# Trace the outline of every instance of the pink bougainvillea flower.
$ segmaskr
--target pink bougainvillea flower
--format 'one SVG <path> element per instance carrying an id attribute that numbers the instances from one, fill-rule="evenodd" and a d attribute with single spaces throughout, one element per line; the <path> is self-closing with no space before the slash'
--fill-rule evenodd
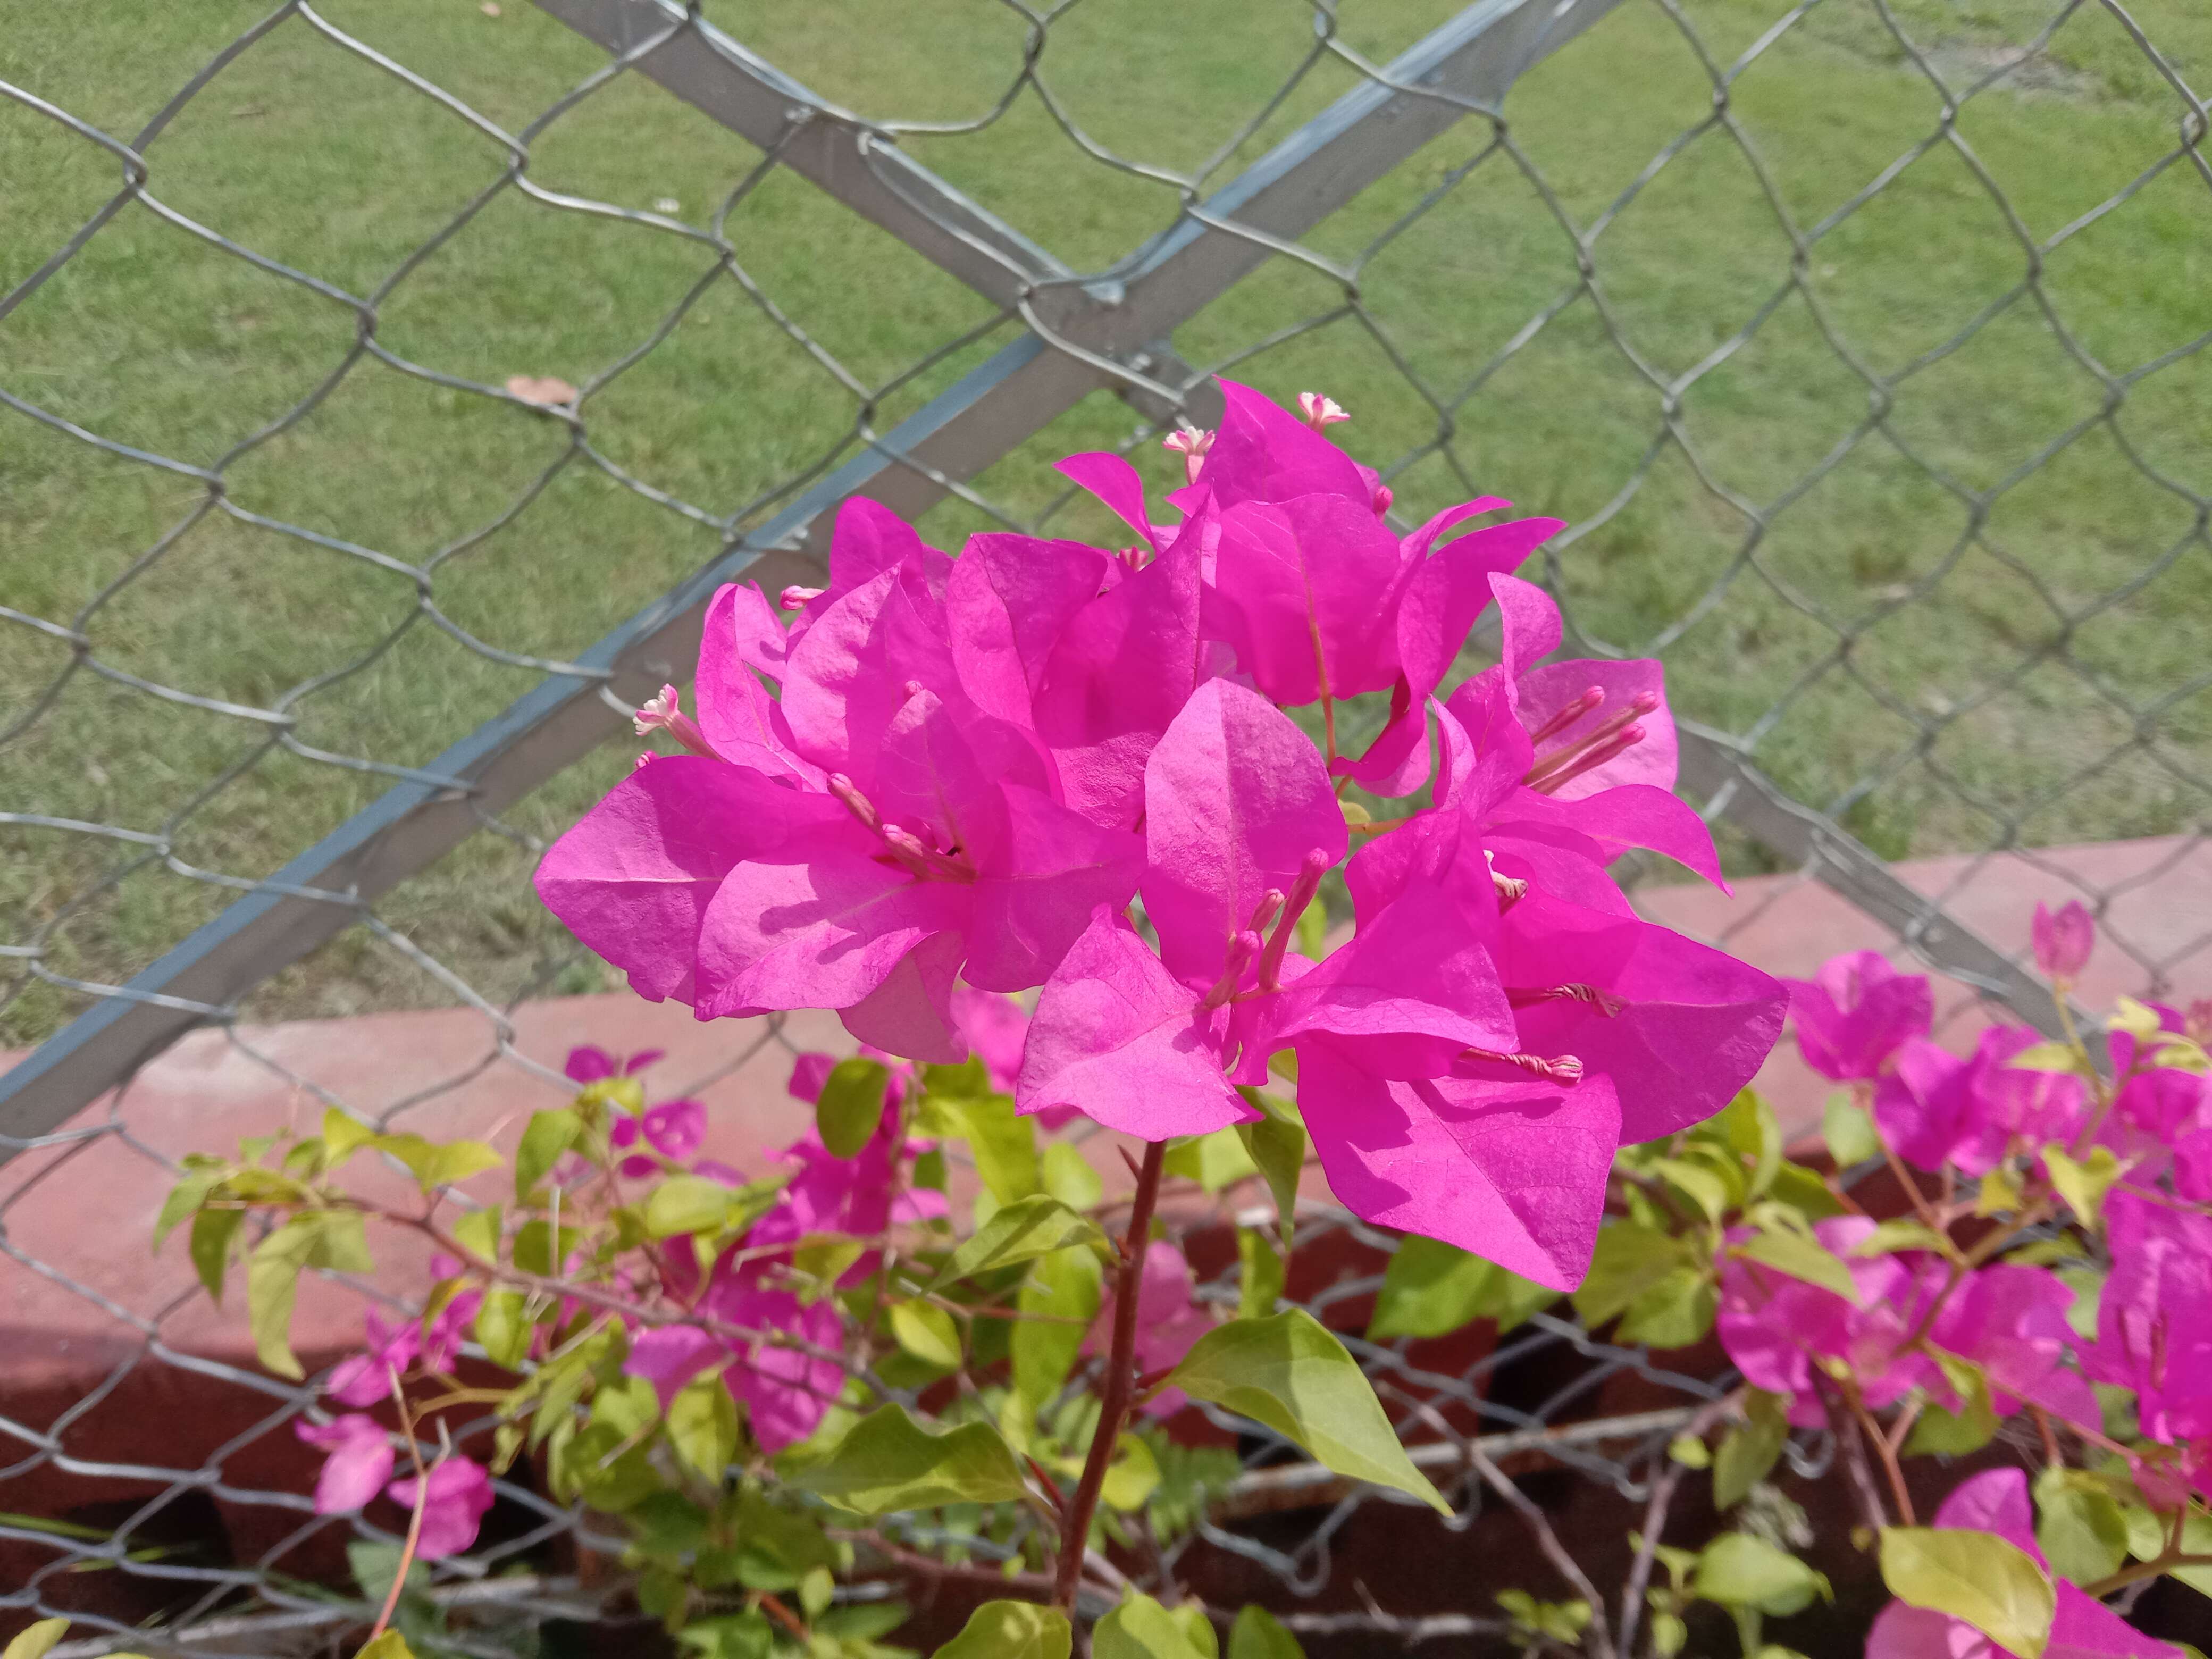
<path id="1" fill-rule="evenodd" d="M 2136 1161 L 2133 1178 L 2141 1182 L 2167 1169 L 2168 1153 L 2193 1132 L 2204 1128 L 2212 1112 L 2212 1079 L 2183 1067 L 2154 1063 L 2159 1048 L 2171 1038 L 2188 1036 L 2188 1020 L 2179 1011 L 2161 1004 L 2149 1004 L 2160 1022 L 2160 1031 L 2140 1041 L 2129 1030 L 2115 1029 L 2106 1037 L 2113 1075 L 2119 1082 L 2111 1111 L 2098 1137 L 2121 1156 Z"/>
<path id="2" fill-rule="evenodd" d="M 2018 1069 L 2011 1062 L 2040 1039 L 2033 1033 L 2016 1028 L 1993 1028 L 1982 1033 L 1974 1054 L 1962 1060 L 1922 1036 L 1910 1038 L 1899 1048 L 1876 1084 L 1872 1110 L 1885 1139 L 1906 1163 L 1933 1171 L 1952 1163 L 1972 1175 L 1984 1175 L 2013 1152 L 2070 1139 L 2084 1122 L 2089 1099 L 2078 1077 Z"/>
<path id="3" fill-rule="evenodd" d="M 2109 1196 L 2104 1208 L 2113 1266 L 2099 1300 L 2097 1343 L 2083 1351 L 2082 1366 L 2090 1378 L 2136 1390 L 2139 1420 L 2145 1435 L 2172 1444 L 2212 1436 L 2212 1218 L 2120 1191 Z"/>
<path id="4" fill-rule="evenodd" d="M 1981 1364 L 1990 1381 L 1993 1409 L 2001 1418 L 2017 1411 L 2023 1401 L 2092 1430 L 2102 1427 L 2098 1402 L 2086 1379 L 2063 1364 L 2078 1343 L 2067 1318 L 2074 1291 L 2046 1271 L 2002 1263 L 1978 1269 L 1948 1298 L 1934 1322 L 1929 1336 L 1937 1347 Z"/>
<path id="5" fill-rule="evenodd" d="M 653 1065 L 665 1056 L 664 1049 L 644 1049 L 623 1060 L 596 1046 L 586 1044 L 570 1048 L 564 1062 L 564 1073 L 572 1080 L 585 1085 L 611 1078 L 634 1074 Z"/>
<path id="6" fill-rule="evenodd" d="M 2079 901 L 2069 901 L 2055 914 L 2039 902 L 2031 924 L 2033 948 L 2039 969 L 2053 982 L 2072 984 L 2087 962 L 2094 944 L 2094 923 L 2086 907 Z"/>
<path id="7" fill-rule="evenodd" d="M 2044 1659 L 2181 1659 L 2180 1649 L 2137 1632 L 2105 1605 L 2054 1573 L 2057 1601 Z M 1969 1477 L 1950 1493 L 1935 1516 L 1935 1527 L 1991 1533 L 2027 1554 L 2040 1566 L 2050 1567 L 2036 1540 L 2026 1475 L 2018 1468 L 1999 1468 Z M 1866 1659 L 2007 1659 L 2012 1650 L 1998 1647 L 1971 1626 L 1942 1613 L 1893 1601 L 1875 1619 L 1866 1644 Z"/>
<path id="8" fill-rule="evenodd" d="M 495 1501 L 490 1477 L 483 1466 L 465 1457 L 451 1456 L 433 1466 L 421 1480 L 411 1477 L 392 1482 L 387 1493 L 393 1502 L 411 1510 L 422 1494 L 422 1521 L 416 1554 L 424 1559 L 438 1559 L 464 1552 L 475 1543 L 483 1518 Z"/>
<path id="9" fill-rule="evenodd" d="M 319 1515 L 346 1513 L 359 1510 L 371 1501 L 391 1476 L 396 1453 L 386 1430 L 365 1414 L 346 1414 L 320 1426 L 301 1419 L 294 1425 L 298 1438 L 327 1453 L 313 1492 L 313 1506 Z"/>
<path id="10" fill-rule="evenodd" d="M 708 1127 L 705 1106 L 696 1101 L 681 1099 L 654 1104 L 635 1117 L 625 1114 L 617 1116 L 609 1129 L 610 1144 L 617 1151 L 626 1151 L 642 1144 L 659 1157 L 680 1166 L 688 1163 L 703 1142 Z M 662 1165 L 653 1157 L 636 1155 L 623 1158 L 617 1167 L 623 1175 L 636 1179 L 659 1174 Z"/>
<path id="11" fill-rule="evenodd" d="M 1230 1084 L 1262 1079 L 1267 1054 L 1306 1032 L 1404 1037 L 1446 1064 L 1456 1048 L 1493 1042 L 1511 1028 L 1477 935 L 1450 905 L 1410 905 L 1316 967 L 1288 951 L 1290 935 L 1347 842 L 1344 821 L 1314 747 L 1289 720 L 1254 691 L 1218 679 L 1199 689 L 1155 750 L 1146 771 L 1147 865 L 1140 891 L 1161 944 L 1156 956 L 1124 920 L 1103 908 L 1041 994 L 1016 1097 L 1024 1113 L 1071 1104 L 1106 1125 L 1149 1139 L 1204 1132 L 1253 1116 Z"/>
<path id="12" fill-rule="evenodd" d="M 1903 1043 L 1929 1034 L 1933 1020 L 1933 994 L 1927 976 L 1901 974 L 1880 952 L 1851 952 L 1830 958 L 1811 980 L 1790 980 L 1793 1021 L 1800 1049 L 1808 1066 L 1837 1083 L 1875 1079 Z"/>
<path id="13" fill-rule="evenodd" d="M 1923 1354 L 1900 1351 L 1944 1274 L 1937 1262 L 1890 1255 L 1856 1259 L 1850 1252 L 1872 1233 L 1876 1224 L 1863 1216 L 1824 1218 L 1814 1229 L 1821 1245 L 1846 1262 L 1858 1295 L 1856 1305 L 1832 1291 L 1781 1273 L 1758 1262 L 1731 1255 L 1723 1269 L 1717 1329 L 1729 1358 L 1755 1388 L 1790 1397 L 1790 1420 L 1803 1427 L 1827 1421 L 1814 1382 L 1821 1361 L 1840 1361 L 1850 1368 L 1867 1406 L 1877 1409 L 1894 1402 L 1915 1387 L 1941 1388 L 1940 1372 Z"/>
<path id="14" fill-rule="evenodd" d="M 391 1396 L 392 1374 L 404 1376 L 422 1354 L 422 1333 L 419 1321 L 411 1317 L 388 1322 L 373 1307 L 363 1313 L 368 1343 L 364 1351 L 339 1362 L 331 1373 L 323 1390 L 331 1399 L 347 1406 L 367 1407 Z"/>
<path id="15" fill-rule="evenodd" d="M 1139 1294 L 1140 1310 L 1134 1354 L 1135 1369 L 1139 1376 L 1167 1370 L 1180 1362 L 1197 1339 L 1212 1328 L 1213 1322 L 1203 1305 L 1194 1299 L 1194 1277 L 1182 1252 L 1165 1242 L 1153 1241 L 1146 1249 Z M 1081 1346 L 1086 1355 L 1110 1352 L 1115 1297 L 1109 1282 L 1097 1315 Z M 1167 1389 L 1152 1396 L 1142 1408 L 1149 1415 L 1165 1419 L 1182 1408 L 1188 1398 L 1179 1389 Z"/>

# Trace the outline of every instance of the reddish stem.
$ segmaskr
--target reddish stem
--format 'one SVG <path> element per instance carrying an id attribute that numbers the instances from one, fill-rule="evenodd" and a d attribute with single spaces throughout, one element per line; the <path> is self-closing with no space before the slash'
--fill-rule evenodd
<path id="1" fill-rule="evenodd" d="M 1080 1579 L 1091 1522 L 1097 1508 L 1105 1474 L 1130 1405 L 1142 1270 L 1164 1166 L 1165 1141 L 1149 1143 L 1139 1173 L 1117 1274 L 1112 1340 L 1099 1419 L 1078 1486 L 1066 1506 L 1056 1566 L 1054 1601 L 1072 1613 Z"/>

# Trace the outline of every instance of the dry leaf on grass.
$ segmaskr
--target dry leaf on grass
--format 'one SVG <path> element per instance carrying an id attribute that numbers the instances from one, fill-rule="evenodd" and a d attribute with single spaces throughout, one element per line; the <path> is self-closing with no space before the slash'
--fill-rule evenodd
<path id="1" fill-rule="evenodd" d="M 557 407 L 573 404 L 579 395 L 577 388 L 564 380 L 553 376 L 514 375 L 506 380 L 505 388 L 512 396 L 526 402 L 547 407 Z"/>

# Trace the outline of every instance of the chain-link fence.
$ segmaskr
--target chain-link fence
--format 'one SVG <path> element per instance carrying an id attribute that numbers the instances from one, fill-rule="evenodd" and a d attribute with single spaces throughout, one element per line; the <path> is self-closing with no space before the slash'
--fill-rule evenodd
<path id="1" fill-rule="evenodd" d="M 145 1183 L 206 1130 L 141 1069 L 167 1048 L 245 1098 L 339 1103 L 381 1121 L 557 1083 L 556 998 L 604 988 L 527 893 L 536 851 L 627 763 L 607 738 L 663 680 L 684 678 L 707 596 L 729 578 L 799 579 L 845 495 L 884 500 L 945 545 L 992 525 L 1111 537 L 1048 467 L 1070 449 L 1120 447 L 1164 483 L 1163 430 L 1209 416 L 1212 374 L 1335 395 L 1407 521 L 1487 489 L 1570 520 L 1545 568 L 1584 647 L 1664 657 L 1686 730 L 1684 788 L 1711 813 L 1747 891 L 1725 911 L 1640 888 L 1656 915 L 1801 972 L 1805 897 L 2027 1019 L 2049 1012 L 1990 920 L 2027 889 L 2089 900 L 2119 989 L 2186 988 L 2212 961 L 2212 285 L 2210 20 L 2184 0 L 1499 0 L 1174 9 L 1116 3 L 773 8 L 634 0 L 288 5 L 260 16 L 226 3 L 15 18 L 0 45 L 0 1040 L 29 1050 L 0 1080 L 0 1321 L 23 1334 L 0 1389 L 0 1536 L 28 1577 L 0 1595 L 9 1616 L 71 1607 L 98 1580 L 194 1651 L 308 1650 L 351 1619 L 285 1563 L 331 1527 L 258 1468 L 301 1396 L 224 1361 L 179 1261 L 121 1274 L 79 1261 L 83 1194 Z M 1549 1441 L 1546 1451 L 1633 1496 L 1676 1401 L 1599 1408 L 1614 1371 L 1695 1397 L 1708 1389 L 1548 1324 L 1524 1340 L 1590 1363 L 1518 1406 L 1492 1384 L 1506 1347 L 1393 1397 L 1458 1436 L 1622 1417 L 1626 1438 Z M 494 1602 L 567 1618 L 604 1601 L 572 1516 L 518 1488 L 502 1540 L 445 1581 L 457 1627 Z M 1260 1485 L 1196 1535 L 1297 1592 L 1344 1589 L 1329 1551 L 1359 1495 L 1267 1531 Z M 384 1078 L 318 1063 L 338 1030 L 274 1021 L 458 1004 L 455 1049 Z M 225 1431 L 187 1460 L 142 1449 L 113 1421 L 173 1398 Z M 1479 1635 L 1466 1612 L 1392 1604 L 1318 1613 L 1398 1635 Z M 759 1031 L 732 1027 L 725 1059 L 747 1078 Z"/>

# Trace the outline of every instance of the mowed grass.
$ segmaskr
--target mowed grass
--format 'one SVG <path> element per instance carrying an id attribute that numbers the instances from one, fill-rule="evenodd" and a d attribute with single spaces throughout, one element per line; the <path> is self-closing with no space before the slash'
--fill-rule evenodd
<path id="1" fill-rule="evenodd" d="M 2175 831 L 2204 817 L 2212 762 L 2212 352 L 2183 356 L 2130 386 L 2114 418 L 2031 465 L 2106 402 L 2106 384 L 2212 330 L 2212 193 L 2187 162 L 2169 167 L 2043 261 L 2042 284 L 1952 351 L 1942 348 L 2023 278 L 2027 253 L 2173 151 L 2179 103 L 2108 11 L 2083 6 L 2021 78 L 1966 103 L 1956 131 L 2006 203 L 1942 143 L 1805 248 L 1800 287 L 1777 206 L 1808 232 L 1937 129 L 1942 100 L 1866 0 L 1828 0 L 1733 81 L 1729 112 L 1644 185 L 1592 245 L 1601 307 L 1584 294 L 1501 361 L 1506 344 L 1574 281 L 1576 246 L 1662 149 L 1711 113 L 1711 82 L 1680 30 L 1650 0 L 1631 0 L 1515 89 L 1509 154 L 1468 121 L 1322 226 L 1309 244 L 1358 282 L 1279 259 L 1189 323 L 1176 344 L 1277 394 L 1325 388 L 1356 412 L 1342 434 L 1419 518 L 1478 486 L 1578 526 L 1549 570 L 1588 640 L 1667 656 L 1681 711 L 1754 739 L 1761 764 L 1891 854 Z M 357 353 L 355 307 L 261 270 L 133 204 L 0 327 L 0 387 L 105 439 L 222 473 L 235 507 L 337 543 L 319 545 L 206 507 L 198 481 L 115 456 L 0 408 L 0 605 L 85 630 L 101 663 L 201 700 L 295 713 L 300 745 L 350 761 L 417 766 L 537 681 L 527 659 L 564 657 L 719 550 L 718 520 L 752 525 L 851 433 L 861 401 L 815 354 L 884 396 L 872 418 L 884 427 L 1012 337 L 984 301 L 797 179 L 773 169 L 727 210 L 726 233 L 774 319 L 726 274 L 699 241 L 501 191 L 392 283 L 507 167 L 497 140 L 292 16 L 230 63 L 151 143 L 152 191 L 174 211 L 374 307 L 380 350 L 464 383 L 550 374 L 592 388 L 582 410 L 594 449 L 655 500 L 573 454 L 559 422 Z M 1175 190 L 1079 149 L 1033 87 L 993 118 L 1023 58 L 1020 20 L 989 3 L 725 3 L 708 14 L 775 64 L 871 118 L 970 129 L 909 136 L 918 156 L 1077 267 L 1101 267 L 1173 220 Z M 180 862 L 229 878 L 261 877 L 386 787 L 386 775 L 273 749 L 264 724 L 77 672 L 0 755 L 0 808 L 173 834 Z M 1355 82 L 1297 7 L 1089 0 L 1054 21 L 1037 71 L 1060 115 L 1123 162 L 1228 176 Z M 92 836 L 0 828 L 0 933 L 14 943 L 52 923 L 47 966 L 92 981 L 126 978 L 232 896 Z M 752 148 L 639 77 L 599 88 L 532 139 L 528 177 L 539 188 L 706 226 L 761 161 Z M 127 139 L 262 9 L 117 3 L 27 13 L 0 37 L 0 76 Z M 340 0 L 320 14 L 514 134 L 601 66 L 604 55 L 521 0 Z M 485 834 L 399 890 L 380 913 L 420 949 L 488 996 L 598 983 L 534 902 L 519 841 Z M 114 191 L 113 159 L 30 111 L 0 101 L 0 291 L 27 276 Z M 256 994 L 255 1013 L 297 1014 L 450 1000 L 451 987 L 358 930 Z M 1989 72 L 2048 15 L 2026 0 L 1914 0 L 1890 9 L 1954 87 Z M 976 481 L 1006 513 L 1033 518 L 1060 497 L 1053 456 L 1128 441 L 1135 417 L 1097 394 Z M 31 714 L 70 659 L 63 641 L 0 624 L 0 729 Z M 1448 0 L 1346 0 L 1343 38 L 1381 61 L 1451 14 Z M 542 789 L 508 823 L 524 839 L 556 834 L 629 763 L 618 744 Z M 2189 0 L 2154 0 L 2133 14 L 2192 85 L 2212 80 L 2212 21 Z M 1784 13 L 1779 0 L 1692 0 L 1686 15 L 1723 67 Z M 31 981 L 0 1011 L 0 1042 L 35 1041 L 84 999 Z M 1869 418 L 1868 380 L 1905 372 L 1878 429 L 1803 484 Z M 946 547 L 991 520 L 950 501 L 924 527 Z M 1665 392 L 1771 306 L 1753 335 L 1668 401 Z M 1079 503 L 1054 527 L 1111 535 Z"/>

